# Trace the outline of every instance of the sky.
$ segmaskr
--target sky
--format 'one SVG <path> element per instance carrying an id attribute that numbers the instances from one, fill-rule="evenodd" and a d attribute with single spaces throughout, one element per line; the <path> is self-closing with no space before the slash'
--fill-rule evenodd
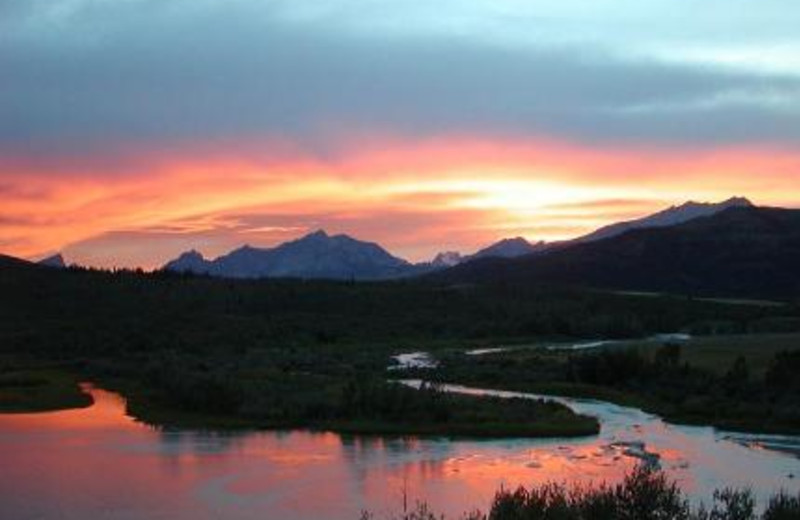
<path id="1" fill-rule="evenodd" d="M 444 250 L 473 251 L 503 237 L 522 236 L 532 241 L 570 238 L 611 222 L 637 217 L 687 200 L 716 201 L 740 194 L 759 204 L 800 207 L 800 5 L 791 0 L 358 0 L 0 0 L 0 253 L 35 259 L 61 250 L 70 262 L 103 267 L 156 267 L 185 250 L 196 249 L 212 258 L 240 245 L 271 246 L 320 228 L 380 243 L 397 256 L 420 261 Z"/>

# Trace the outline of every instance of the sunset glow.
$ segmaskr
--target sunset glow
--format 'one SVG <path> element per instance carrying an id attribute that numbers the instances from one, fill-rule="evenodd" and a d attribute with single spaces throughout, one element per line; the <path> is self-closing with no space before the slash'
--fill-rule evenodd
<path id="1" fill-rule="evenodd" d="M 412 144 L 388 142 L 378 148 L 347 150 L 335 158 L 291 157 L 276 161 L 253 155 L 138 158 L 137 172 L 116 172 L 90 164 L 57 173 L 58 164 L 6 171 L 2 193 L 3 251 L 28 258 L 63 249 L 71 261 L 92 265 L 156 267 L 185 249 L 196 248 L 213 257 L 244 243 L 266 246 L 321 228 L 380 242 L 397 254 L 416 260 L 428 258 L 443 248 L 470 251 L 502 237 L 523 236 L 532 241 L 570 238 L 614 221 L 636 217 L 688 199 L 719 200 L 733 194 L 745 194 L 764 204 L 793 204 L 791 189 L 800 179 L 800 156 L 785 152 L 740 149 L 682 152 L 590 149 L 576 145 L 457 139 Z"/>
<path id="2" fill-rule="evenodd" d="M 70 262 L 99 266 L 156 267 L 190 247 L 212 257 L 241 245 L 269 246 L 319 228 L 381 243 L 394 254 L 417 261 L 449 248 L 469 253 L 497 239 L 520 235 L 532 241 L 570 238 L 614 221 L 640 216 L 687 200 L 716 201 L 738 194 L 764 205 L 798 206 L 796 188 L 800 179 L 800 77 L 796 72 L 796 20 L 776 2 L 760 3 L 758 20 L 729 18 L 730 34 L 718 28 L 724 4 L 712 2 L 682 18 L 688 7 L 659 1 L 646 8 L 633 1 L 607 12 L 602 26 L 577 2 L 450 2 L 433 17 L 428 4 L 378 0 L 367 10 L 347 0 L 332 0 L 316 4 L 237 1 L 225 5 L 174 0 L 153 9 L 137 9 L 138 0 L 124 3 L 59 0 L 47 4 L 16 2 L 0 14 L 0 65 L 5 73 L 0 99 L 0 252 L 33 259 L 61 250 Z M 729 41 L 745 25 L 749 39 Z M 658 32 L 646 28 L 657 17 Z"/>
<path id="3" fill-rule="evenodd" d="M 800 518 L 800 114 L 800 3 L 778 0 L 0 0 L 0 518 L 229 520 L 493 519 L 603 516 L 612 519 Z"/>

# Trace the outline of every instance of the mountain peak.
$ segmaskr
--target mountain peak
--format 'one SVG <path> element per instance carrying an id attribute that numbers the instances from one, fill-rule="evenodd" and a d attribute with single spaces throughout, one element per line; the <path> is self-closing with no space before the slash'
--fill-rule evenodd
<path id="1" fill-rule="evenodd" d="M 231 251 L 229 254 L 240 253 L 250 253 L 261 250 L 259 249 L 261 248 L 254 247 L 249 244 L 243 244 L 243 245 Z"/>
<path id="2" fill-rule="evenodd" d="M 626 227 L 637 231 L 616 233 L 602 240 L 596 239 L 555 249 L 544 255 L 530 255 L 521 260 L 509 263 L 487 262 L 469 262 L 435 276 L 449 284 L 490 283 L 514 284 L 546 282 L 614 290 L 637 291 L 693 296 L 794 300 L 800 292 L 800 272 L 796 267 L 800 262 L 800 210 L 773 208 L 721 208 L 715 204 L 716 211 L 670 226 L 649 225 L 636 228 Z"/>
<path id="3" fill-rule="evenodd" d="M 309 239 L 325 239 L 330 238 L 330 237 L 327 232 L 323 229 L 319 229 L 317 230 L 312 232 L 308 234 L 304 237 L 302 238 Z"/>
<path id="4" fill-rule="evenodd" d="M 40 260 L 36 263 L 43 266 L 58 268 L 66 268 L 66 263 L 61 253 L 57 253 L 55 254 Z"/>
<path id="5" fill-rule="evenodd" d="M 721 206 L 730 207 L 753 207 L 754 205 L 748 198 L 739 196 L 734 196 L 718 204 Z"/>
<path id="6" fill-rule="evenodd" d="M 412 266 L 404 260 L 393 256 L 377 244 L 357 240 L 343 234 L 331 236 L 321 229 L 298 238 L 270 248 L 256 248 L 246 245 L 210 261 L 205 261 L 199 253 L 184 253 L 181 257 L 166 264 L 164 269 L 180 272 L 191 272 L 231 278 L 252 278 L 285 277 L 343 279 L 388 279 L 411 274 Z"/>
<path id="7" fill-rule="evenodd" d="M 656 227 L 667 227 L 683 223 L 697 218 L 710 216 L 732 207 L 753 207 L 752 202 L 744 197 L 734 196 L 720 202 L 699 202 L 690 200 L 680 205 L 673 205 L 666 209 L 639 219 L 613 224 L 599 229 L 589 234 L 574 240 L 575 243 L 586 242 L 612 237 L 633 229 L 638 229 Z"/>
<path id="8" fill-rule="evenodd" d="M 531 245 L 529 241 L 524 238 L 520 236 L 515 237 L 505 238 L 497 242 L 497 244 L 510 245 Z"/>
<path id="9" fill-rule="evenodd" d="M 448 267 L 456 265 L 462 262 L 464 259 L 460 253 L 456 251 L 445 251 L 437 254 L 431 262 L 434 267 Z"/>
<path id="10" fill-rule="evenodd" d="M 179 257 L 167 263 L 163 268 L 170 271 L 186 273 L 186 272 L 201 273 L 207 273 L 209 262 L 205 259 L 201 253 L 194 249 L 191 250 L 181 253 Z"/>
<path id="11" fill-rule="evenodd" d="M 750 207 L 754 206 L 752 202 L 745 197 L 737 196 L 733 196 L 725 200 L 717 203 L 711 202 L 701 202 L 690 200 L 678 206 L 670 206 L 672 210 L 696 208 L 712 208 L 725 209 L 731 207 Z"/>
<path id="12" fill-rule="evenodd" d="M 519 236 L 517 237 L 503 239 L 473 254 L 470 258 L 500 257 L 509 258 L 520 256 L 534 252 L 543 244 L 539 243 L 534 245 L 524 238 Z"/>
<path id="13" fill-rule="evenodd" d="M 195 249 L 190 249 L 190 250 L 182 253 L 179 257 L 181 259 L 195 259 L 204 260 L 204 256 L 200 252 Z"/>

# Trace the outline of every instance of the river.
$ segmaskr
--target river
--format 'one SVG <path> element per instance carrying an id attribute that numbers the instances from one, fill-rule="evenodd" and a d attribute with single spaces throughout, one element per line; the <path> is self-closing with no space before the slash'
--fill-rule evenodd
<path id="1" fill-rule="evenodd" d="M 160 430 L 137 422 L 125 414 L 125 403 L 121 396 L 86 385 L 96 404 L 84 409 L 32 414 L 0 415 L 0 517 L 4 519 L 222 519 L 353 520 L 366 508 L 379 516 L 400 513 L 405 501 L 426 500 L 438 511 L 456 517 L 467 509 L 486 508 L 496 489 L 553 480 L 570 482 L 615 481 L 648 453 L 693 496 L 707 496 L 716 486 L 749 486 L 762 497 L 781 488 L 796 492 L 800 485 L 800 460 L 796 455 L 800 437 L 734 436 L 708 428 L 670 425 L 641 411 L 592 400 L 558 399 L 579 412 L 597 416 L 603 425 L 600 435 L 581 439 L 464 440 L 364 437 L 303 431 L 216 433 L 182 430 Z M 521 395 L 451 386 L 450 391 L 517 396 Z"/>

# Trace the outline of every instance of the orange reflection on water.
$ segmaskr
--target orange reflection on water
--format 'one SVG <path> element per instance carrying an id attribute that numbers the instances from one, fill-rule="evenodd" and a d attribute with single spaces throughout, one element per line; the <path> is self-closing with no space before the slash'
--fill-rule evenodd
<path id="1" fill-rule="evenodd" d="M 539 449 L 519 450 L 512 447 L 508 449 L 494 449 L 490 442 L 482 446 L 479 442 L 476 452 L 447 457 L 439 461 L 421 461 L 406 464 L 398 468 L 392 480 L 394 486 L 399 489 L 402 483 L 411 497 L 437 504 L 444 510 L 457 513 L 476 507 L 485 508 L 499 489 L 514 489 L 519 486 L 527 487 L 550 482 L 587 485 L 619 481 L 637 462 L 633 459 L 617 455 L 604 448 L 599 441 L 576 447 L 544 445 Z M 371 476 L 379 486 L 386 486 L 386 479 L 379 474 Z"/>
<path id="2" fill-rule="evenodd" d="M 299 430 L 228 433 L 153 429 L 125 415 L 125 400 L 115 394 L 87 386 L 96 403 L 89 408 L 40 414 L 0 415 L 0 501 L 2 518 L 168 518 L 172 520 L 215 518 L 246 520 L 263 518 L 353 520 L 363 508 L 374 512 L 377 518 L 391 518 L 416 501 L 428 501 L 435 510 L 453 519 L 474 508 L 486 510 L 497 490 L 554 482 L 585 485 L 616 482 L 640 460 L 632 455 L 657 454 L 663 467 L 689 492 L 696 491 L 705 498 L 720 482 L 737 484 L 743 477 L 768 491 L 774 488 L 776 476 L 800 472 L 798 460 L 718 440 L 709 429 L 670 426 L 648 415 L 609 407 L 603 431 L 598 437 L 575 439 L 450 440 L 443 438 L 365 437 Z"/>

